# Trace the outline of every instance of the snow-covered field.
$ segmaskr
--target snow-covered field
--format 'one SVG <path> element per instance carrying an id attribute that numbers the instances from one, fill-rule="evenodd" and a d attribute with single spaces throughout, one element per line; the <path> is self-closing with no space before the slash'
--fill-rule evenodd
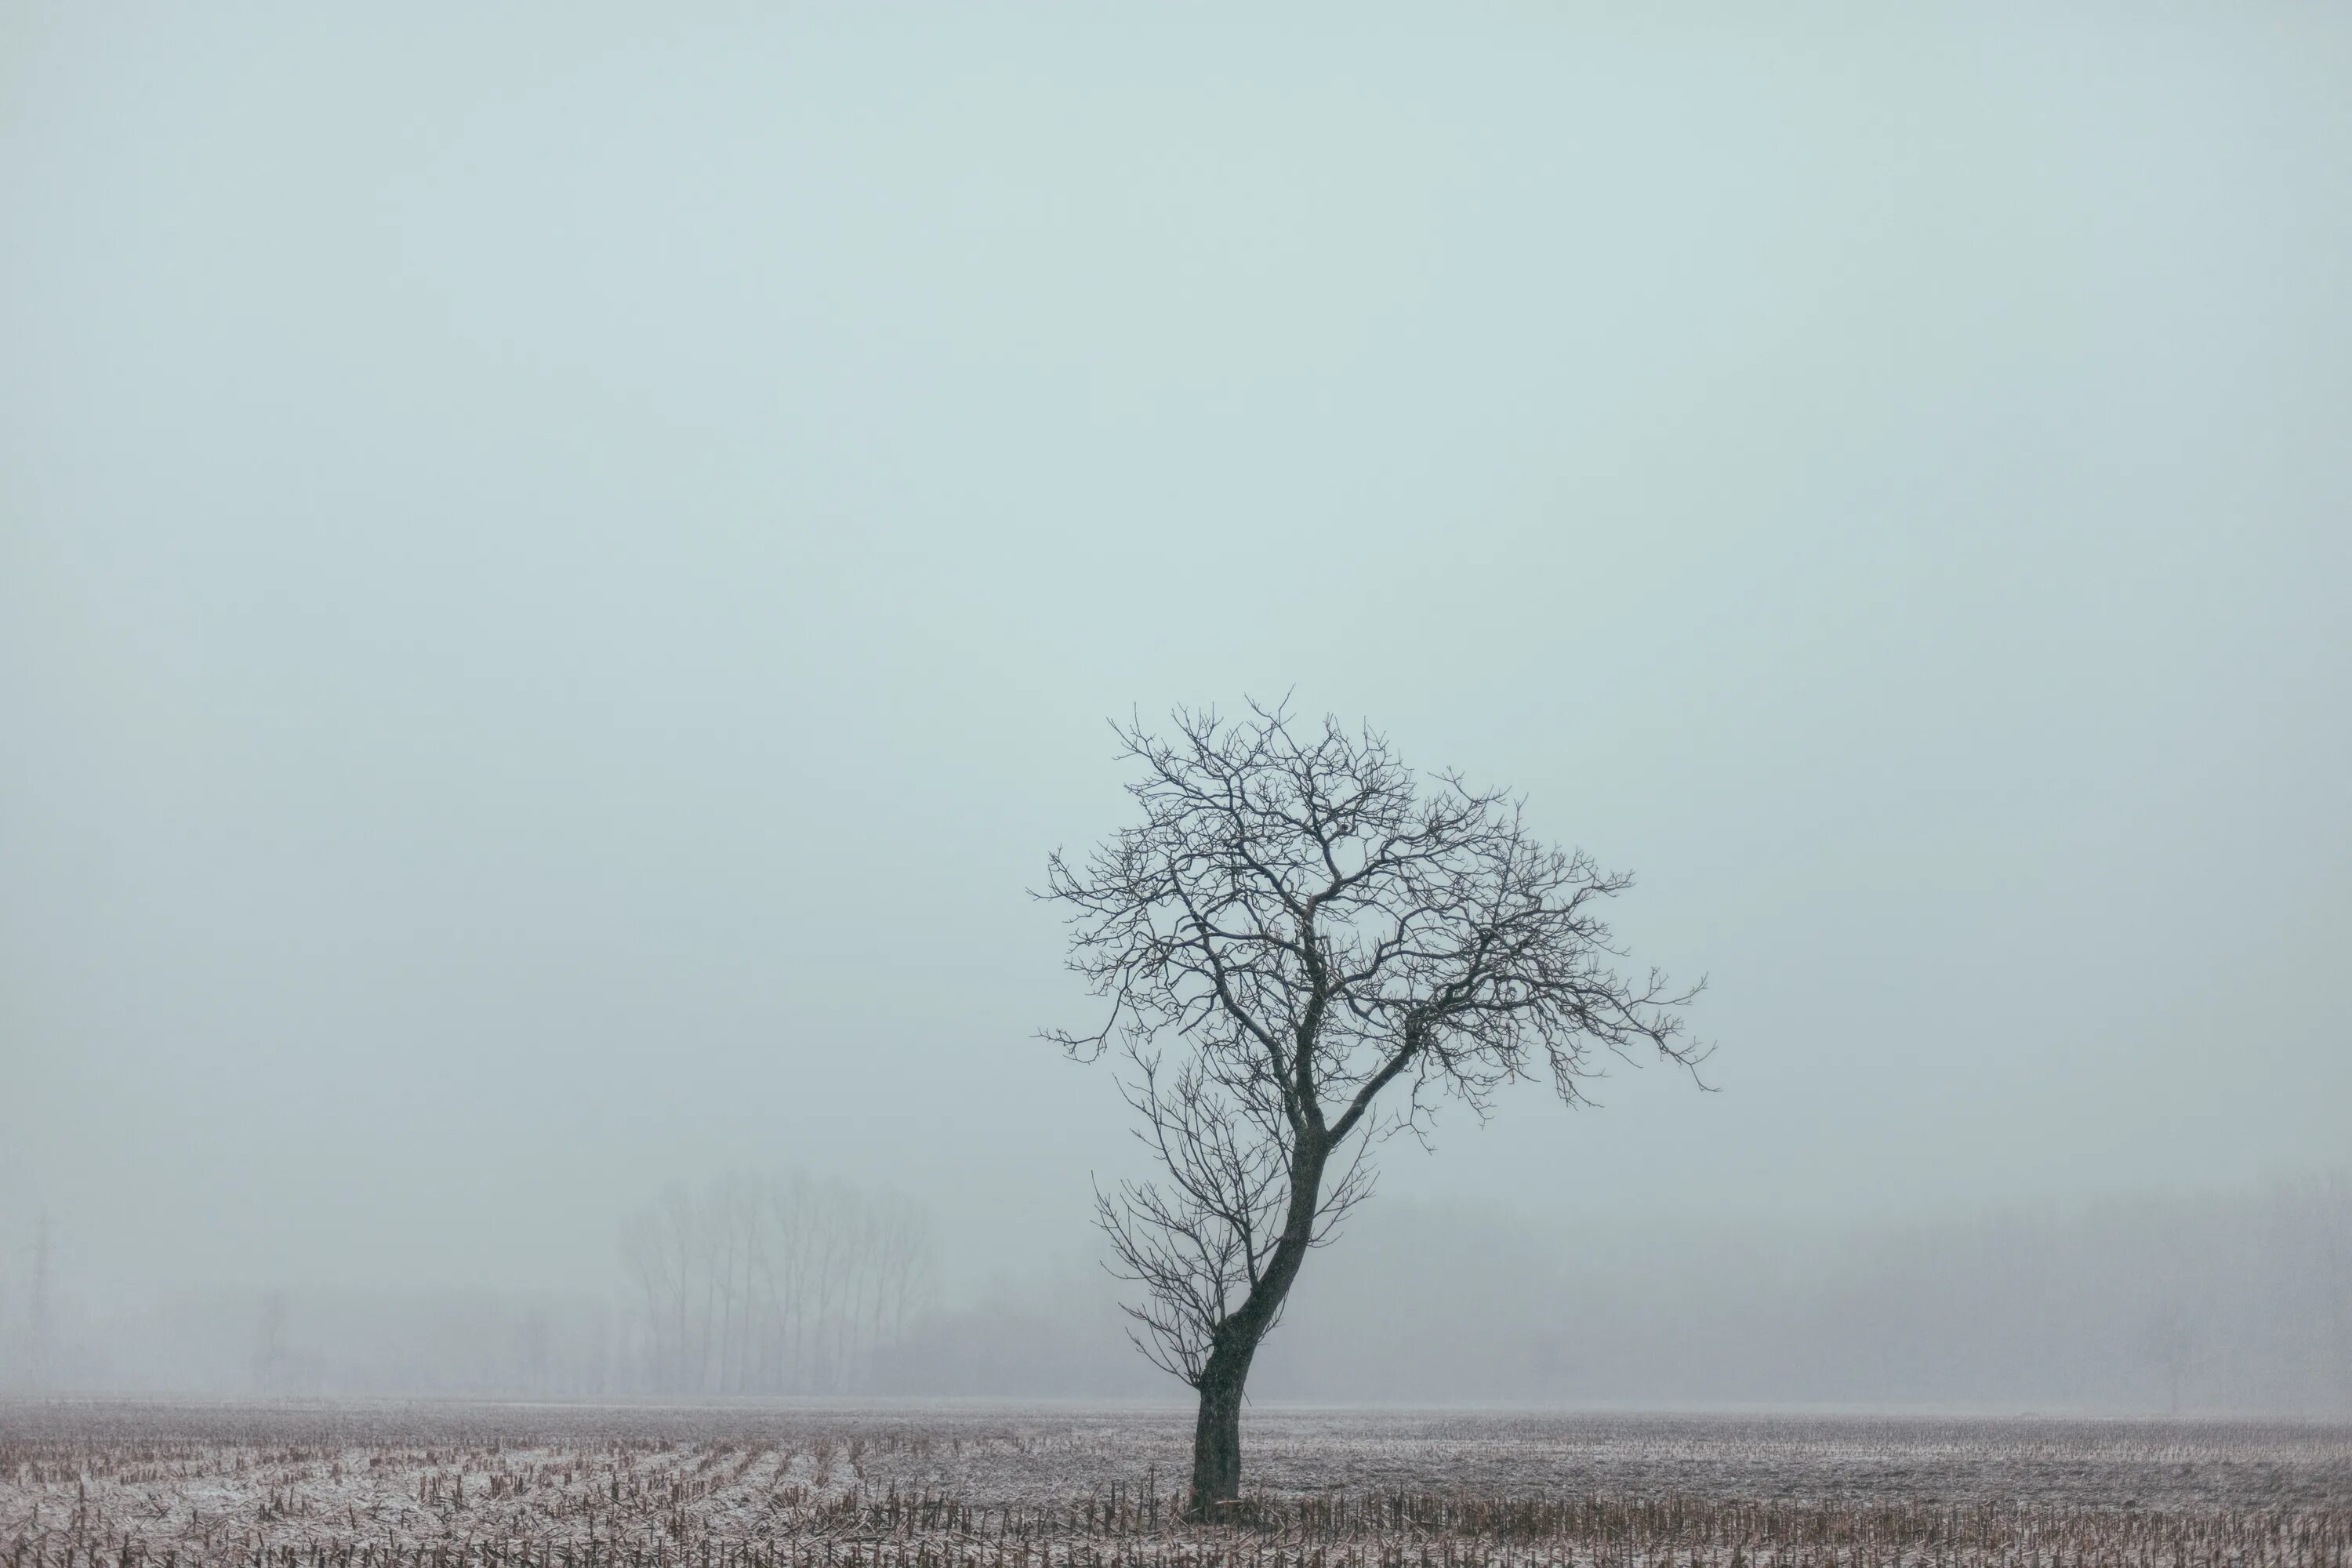
<path id="1" fill-rule="evenodd" d="M 1152 1563 L 1597 1563 L 1627 1564 L 2115 1563 L 2143 1568 L 2241 1563 L 2352 1564 L 2352 1427 L 2290 1423 L 1497 1414 L 1255 1409 L 1244 1429 L 1247 1476 L 1262 1490 L 1243 1527 L 1190 1530 L 1171 1518 L 1185 1471 L 1191 1419 L 1182 1410 L 945 1405 L 236 1405 L 22 1402 L 0 1405 L 0 1550 L 12 1568 L 66 1563 L 266 1563 L 385 1568 L 390 1564 L 872 1564 Z"/>

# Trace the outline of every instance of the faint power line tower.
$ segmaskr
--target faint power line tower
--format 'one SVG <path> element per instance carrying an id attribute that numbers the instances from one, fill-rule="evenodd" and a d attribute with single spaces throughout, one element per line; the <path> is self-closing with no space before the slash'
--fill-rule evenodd
<path id="1" fill-rule="evenodd" d="M 49 1215 L 45 1208 L 37 1222 L 29 1307 L 28 1341 L 28 1375 L 36 1390 L 47 1385 L 51 1349 L 50 1278 L 52 1257 L 52 1235 Z"/>

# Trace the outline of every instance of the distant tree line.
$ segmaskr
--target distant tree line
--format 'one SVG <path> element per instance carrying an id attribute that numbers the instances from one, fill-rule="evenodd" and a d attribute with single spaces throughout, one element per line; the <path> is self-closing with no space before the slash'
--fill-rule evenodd
<path id="1" fill-rule="evenodd" d="M 637 1383 L 652 1391 L 678 1394 L 843 1393 L 871 1386 L 877 1356 L 906 1337 L 910 1321 L 929 1305 L 934 1283 L 935 1243 L 929 1215 L 909 1200 L 798 1173 L 766 1176 L 734 1172 L 698 1190 L 674 1185 L 625 1226 L 622 1248 L 638 1320 Z"/>
<path id="2" fill-rule="evenodd" d="M 1545 1227 L 1528 1218 L 1403 1204 L 1365 1215 L 1357 1250 L 1335 1250 L 1328 1268 L 1302 1288 L 1317 1316 L 1268 1363 L 1267 1398 L 1517 1402 L 1569 1406 L 1843 1404 L 1959 1408 L 2352 1415 L 2352 1174 L 2336 1173 L 2237 1190 L 2158 1194 L 1877 1222 L 1738 1218 Z M 1482 1301 L 1479 1334 L 1424 1344 L 1413 1329 L 1467 1291 Z M 1381 1310 L 1356 1305 L 1377 1287 Z"/>
<path id="3" fill-rule="evenodd" d="M 1351 1246 L 1334 1249 L 1302 1287 L 1304 1310 L 1270 1342 L 1258 1396 L 1271 1401 L 1512 1404 L 1589 1407 L 1827 1403 L 2063 1412 L 2236 1412 L 2352 1417 L 2352 1172 L 2259 1186 L 1959 1214 L 1939 1219 L 1668 1221 L 1626 1215 L 1572 1226 L 1488 1204 L 1432 1206 L 1400 1196 L 1361 1213 Z M 632 1278 L 625 1253 L 572 1290 L 229 1285 L 110 1298 L 92 1294 L 79 1232 L 62 1225 L 44 1259 L 35 1215 L 0 1205 L 0 1391 L 603 1398 L 718 1390 L 721 1363 L 735 1369 L 728 1389 L 1009 1397 L 1149 1396 L 1164 1391 L 1120 1333 L 1119 1284 L 1075 1250 L 1058 1264 L 1033 1256 L 993 1285 L 950 1292 L 936 1286 L 928 1245 L 902 1310 L 872 1327 L 872 1291 L 846 1289 L 837 1264 L 829 1294 L 835 1306 L 801 1322 L 799 1363 L 772 1310 L 747 1309 L 743 1241 L 734 1246 L 733 1307 L 723 1270 L 708 1258 L 677 1296 Z M 919 1208 L 854 1194 L 821 1206 L 836 1220 L 870 1203 L 928 1230 Z M 1465 1300 L 1478 1308 L 1478 1332 L 1432 1338 L 1423 1331 Z M 754 1184 L 842 1192 L 838 1184 L 782 1176 Z M 724 1226 L 703 1225 L 696 1244 L 728 1256 Z M 688 1194 L 693 1215 L 727 1183 Z"/>

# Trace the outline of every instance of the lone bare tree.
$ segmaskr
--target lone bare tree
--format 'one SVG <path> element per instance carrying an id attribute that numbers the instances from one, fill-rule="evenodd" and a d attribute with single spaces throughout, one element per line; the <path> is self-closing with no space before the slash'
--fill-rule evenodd
<path id="1" fill-rule="evenodd" d="M 1285 708 L 1253 704 L 1244 720 L 1179 709 L 1165 739 L 1133 722 L 1118 728 L 1141 818 L 1075 864 L 1055 853 L 1043 895 L 1067 906 L 1071 964 L 1110 1005 L 1096 1032 L 1046 1031 L 1076 1059 L 1122 1056 L 1121 1089 L 1165 1177 L 1097 1192 L 1098 1219 L 1139 1300 L 1127 1306 L 1138 1348 L 1200 1394 L 1190 1508 L 1205 1514 L 1239 1498 L 1241 1404 L 1254 1354 L 1278 1321 L 1304 1259 L 1370 1190 L 1370 1149 L 1400 1130 L 1425 1140 L 1433 1109 L 1451 1098 L 1485 1118 L 1504 1085 L 1546 1075 L 1562 1100 L 1577 1104 L 1601 1055 L 1651 1051 L 1694 1070 L 1705 1053 L 1685 1038 L 1679 1011 L 1697 988 L 1676 990 L 1657 971 L 1631 982 L 1612 966 L 1622 954 L 1599 911 L 1631 879 L 1528 837 L 1515 797 L 1471 787 L 1452 772 L 1417 778 L 1378 733 L 1295 722 Z"/>

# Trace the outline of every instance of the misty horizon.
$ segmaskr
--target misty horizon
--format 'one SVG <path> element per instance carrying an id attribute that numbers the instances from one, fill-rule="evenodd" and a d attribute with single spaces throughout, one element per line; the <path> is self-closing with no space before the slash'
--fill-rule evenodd
<path id="1" fill-rule="evenodd" d="M 1584 1223 L 1408 1199 L 1370 1210 L 1301 1291 L 1301 1316 L 1269 1342 L 1257 1402 L 1270 1405 L 1629 1410 L 1836 1409 L 1977 1413 L 2347 1415 L 2352 1389 L 2341 1352 L 2352 1310 L 2352 1176 L 2338 1173 L 2254 1190 L 2110 1197 L 2053 1214 L 2001 1209 L 1895 1223 L 1787 1226 L 1614 1218 Z M 864 1194 L 800 1174 L 835 1215 L 880 1197 L 921 1231 L 916 1279 L 898 1297 L 889 1332 L 852 1332 L 845 1357 L 754 1365 L 730 1327 L 700 1322 L 703 1284 L 688 1288 L 700 1334 L 671 1345 L 618 1246 L 610 1279 L 552 1291 L 278 1286 L 158 1291 L 146 1300 L 92 1302 L 55 1282 L 44 1375 L 12 1378 L 19 1394 L 297 1398 L 393 1396 L 645 1401 L 725 1399 L 1176 1402 L 1181 1387 L 1137 1358 L 1118 1331 L 1118 1284 L 1079 1246 L 1024 1277 L 941 1275 L 929 1211 L 905 1196 Z M 1444 1349 L 1395 1337 L 1424 1295 L 1492 1301 L 1478 1338 Z M 24 1290 L 0 1295 L 0 1342 L 28 1347 Z M 750 1180 L 736 1173 L 692 1191 L 707 1203 Z M 631 1216 L 625 1234 L 654 1219 L 681 1184 Z"/>

